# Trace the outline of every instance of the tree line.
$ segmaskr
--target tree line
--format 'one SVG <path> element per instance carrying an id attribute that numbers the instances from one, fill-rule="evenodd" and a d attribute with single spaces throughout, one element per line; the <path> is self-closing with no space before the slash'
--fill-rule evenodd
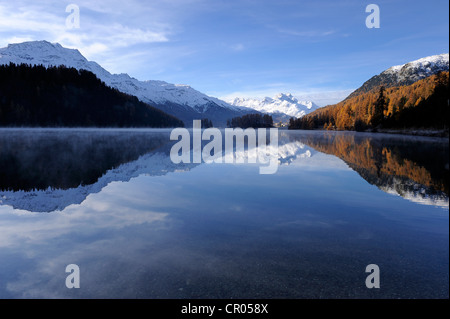
<path id="1" fill-rule="evenodd" d="M 370 129 L 387 128 L 425 128 L 448 129 L 449 125 L 449 72 L 442 72 L 418 81 L 410 85 L 385 88 L 383 86 L 347 99 L 334 105 L 323 107 L 298 119 L 290 118 L 289 129 L 316 129 L 339 130 L 351 130 L 362 131 Z"/>
<path id="2" fill-rule="evenodd" d="M 235 127 L 244 128 L 268 128 L 273 127 L 273 119 L 271 115 L 265 114 L 263 115 L 255 113 L 256 114 L 247 114 L 241 117 L 235 117 L 230 120 L 227 120 L 227 127 L 232 128 L 237 128 Z"/>
<path id="3" fill-rule="evenodd" d="M 24 64 L 16 65 L 12 63 L 8 65 L 0 65 L 0 126 L 64 127 L 175 127 L 184 126 L 183 122 L 173 116 L 140 101 L 134 96 L 128 95 L 106 85 L 91 72 L 62 66 L 55 67 L 33 66 Z"/>

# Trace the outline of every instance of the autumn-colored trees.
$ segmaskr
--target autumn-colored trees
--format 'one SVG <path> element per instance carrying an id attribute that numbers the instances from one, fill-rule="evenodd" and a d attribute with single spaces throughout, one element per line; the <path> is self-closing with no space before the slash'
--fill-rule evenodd
<path id="1" fill-rule="evenodd" d="M 372 115 L 370 122 L 370 123 L 372 127 L 376 127 L 383 124 L 385 116 L 386 104 L 387 106 L 385 95 L 384 97 L 385 90 L 384 86 L 381 86 L 379 90 L 379 94 L 377 99 L 375 103 L 374 103 Z"/>
<path id="2" fill-rule="evenodd" d="M 448 102 L 448 88 L 449 72 L 440 72 L 440 73 L 421 80 L 410 85 L 385 88 L 381 87 L 346 99 L 338 104 L 323 107 L 299 119 L 291 119 L 289 129 L 311 129 L 362 130 L 379 127 L 392 128 L 424 127 L 435 128 L 448 128 L 449 109 Z"/>

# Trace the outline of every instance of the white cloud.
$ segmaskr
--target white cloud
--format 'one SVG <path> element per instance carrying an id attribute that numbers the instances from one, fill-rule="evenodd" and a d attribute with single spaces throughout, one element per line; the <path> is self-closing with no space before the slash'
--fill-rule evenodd
<path id="1" fill-rule="evenodd" d="M 30 36 L 22 36 L 16 37 L 18 36 L 14 36 L 4 39 L 5 46 L 7 44 L 9 44 L 20 43 L 35 40 Z"/>
<path id="2" fill-rule="evenodd" d="M 66 28 L 66 19 L 70 13 L 65 13 L 65 6 L 60 5 L 55 8 L 54 4 L 48 2 L 40 7 L 31 3 L 15 7 L 6 5 L 0 5 L 0 45 L 5 46 L 10 43 L 44 39 L 51 42 L 57 42 L 64 46 L 78 49 L 85 54 L 88 59 L 95 59 L 103 53 L 112 53 L 115 49 L 141 44 L 145 44 L 169 41 L 170 26 L 163 23 L 158 23 L 152 16 L 151 23 L 141 24 L 146 27 L 136 27 L 133 17 L 139 8 L 137 3 L 129 7 L 131 12 L 127 12 L 125 4 L 114 8 L 109 6 L 105 12 L 122 12 L 121 23 L 114 20 L 114 16 L 110 16 L 92 11 L 87 3 L 80 8 L 80 28 L 70 29 Z M 129 24 L 122 23 L 129 20 Z"/>
<path id="3" fill-rule="evenodd" d="M 231 46 L 231 49 L 234 51 L 242 51 L 246 48 L 245 47 L 242 43 L 237 43 L 239 44 L 235 44 Z"/>
<path id="4" fill-rule="evenodd" d="M 268 27 L 275 30 L 280 33 L 293 36 L 306 38 L 310 38 L 325 37 L 336 33 L 336 30 L 303 30 L 299 31 L 299 30 L 281 27 L 276 26 L 272 25 L 268 25 Z"/>

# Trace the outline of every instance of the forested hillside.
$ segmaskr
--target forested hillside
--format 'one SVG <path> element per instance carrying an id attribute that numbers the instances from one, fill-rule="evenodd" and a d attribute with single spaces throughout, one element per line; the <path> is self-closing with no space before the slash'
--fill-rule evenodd
<path id="1" fill-rule="evenodd" d="M 449 98 L 448 94 L 449 72 L 441 72 L 437 74 L 418 81 L 410 85 L 386 88 L 382 86 L 367 92 L 349 98 L 337 104 L 321 108 L 299 119 L 291 119 L 289 129 L 312 129 L 361 130 L 385 128 L 422 128 L 449 129 Z"/>
<path id="2" fill-rule="evenodd" d="M 107 86 L 92 73 L 84 70 L 79 71 L 73 68 L 35 66 L 8 64 L 10 65 L 0 65 L 0 126 L 31 126 L 54 127 L 86 127 L 90 126 L 103 127 L 171 127 L 184 126 L 180 120 L 140 101 L 136 97 L 122 93 L 117 90 Z"/>

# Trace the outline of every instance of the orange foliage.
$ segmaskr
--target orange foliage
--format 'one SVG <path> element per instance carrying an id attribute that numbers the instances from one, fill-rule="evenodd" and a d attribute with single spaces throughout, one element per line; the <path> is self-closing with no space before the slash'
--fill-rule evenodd
<path id="1" fill-rule="evenodd" d="M 379 88 L 376 88 L 366 93 L 363 93 L 345 100 L 337 104 L 324 107 L 317 110 L 305 116 L 302 120 L 307 122 L 314 119 L 318 122 L 320 126 L 328 129 L 334 126 L 339 130 L 347 130 L 355 128 L 355 123 L 363 124 L 369 126 L 374 115 L 375 111 L 374 105 L 379 95 Z M 406 108 L 417 107 L 421 101 L 425 100 L 433 94 L 436 83 L 435 83 L 437 75 L 434 75 L 418 81 L 411 85 L 386 88 L 385 93 L 387 107 L 384 112 L 384 117 L 394 117 Z M 444 75 L 448 80 L 449 72 L 443 72 Z"/>
<path id="2" fill-rule="evenodd" d="M 342 159 L 350 166 L 358 172 L 365 172 L 371 176 L 378 178 L 390 176 L 402 177 L 407 178 L 420 184 L 439 190 L 449 192 L 442 180 L 437 180 L 432 177 L 428 169 L 401 155 L 394 149 L 373 143 L 369 138 L 362 141 L 356 141 L 354 137 L 350 136 L 336 136 L 333 140 L 331 136 L 329 142 L 319 142 L 313 139 L 307 139 L 303 142 L 321 152 L 334 155 Z"/>

